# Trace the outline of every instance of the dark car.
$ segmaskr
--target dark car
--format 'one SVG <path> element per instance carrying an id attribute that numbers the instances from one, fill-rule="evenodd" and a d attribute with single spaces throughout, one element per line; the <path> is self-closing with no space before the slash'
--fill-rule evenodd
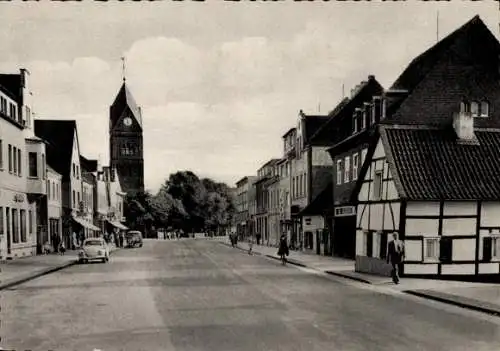
<path id="1" fill-rule="evenodd" d="M 139 231 L 130 231 L 125 234 L 126 243 L 127 247 L 142 247 L 143 245 L 143 240 L 142 233 Z"/>

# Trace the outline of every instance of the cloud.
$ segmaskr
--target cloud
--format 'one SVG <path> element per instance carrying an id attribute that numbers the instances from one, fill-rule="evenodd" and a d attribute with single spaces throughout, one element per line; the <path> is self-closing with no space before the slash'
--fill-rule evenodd
<path id="1" fill-rule="evenodd" d="M 270 25 L 266 36 L 261 29 L 258 35 L 233 34 L 227 37 L 225 23 L 238 23 L 236 19 L 224 20 L 210 30 L 213 35 L 217 28 L 220 38 L 231 38 L 217 41 L 212 35 L 206 44 L 202 42 L 203 33 L 199 34 L 197 44 L 184 38 L 173 31 L 167 36 L 153 30 L 149 34 L 145 29 L 133 40 L 119 39 L 120 51 L 125 55 L 127 83 L 138 104 L 143 107 L 146 187 L 155 190 L 171 172 L 181 169 L 190 169 L 201 175 L 208 175 L 232 184 L 242 176 L 254 174 L 257 168 L 268 159 L 281 156 L 282 146 L 281 135 L 295 124 L 299 109 L 312 113 L 330 111 L 341 98 L 343 84 L 346 93 L 369 74 L 374 74 L 386 88 L 392 83 L 410 60 L 435 42 L 435 10 L 424 7 L 387 5 L 366 7 L 359 12 L 360 4 L 341 6 L 331 4 L 332 10 L 324 10 L 329 15 L 301 16 L 299 6 L 294 6 L 294 20 L 303 20 L 291 33 L 275 35 Z M 122 66 L 119 58 L 109 62 L 106 51 L 101 55 L 76 57 L 69 61 L 47 61 L 33 57 L 23 62 L 16 61 L 0 62 L 1 72 L 16 72 L 21 66 L 30 69 L 35 111 L 40 118 L 75 118 L 78 122 L 81 149 L 87 157 L 100 157 L 103 162 L 108 161 L 108 111 L 122 83 Z M 460 5 L 452 17 L 443 17 L 441 38 L 479 12 L 492 28 L 497 22 L 489 7 L 484 10 Z M 253 19 L 238 24 L 243 29 L 259 24 Z M 46 50 L 56 47 L 60 50 L 62 44 L 46 41 Z M 150 20 L 161 22 L 153 13 Z M 96 45 L 87 44 L 96 52 Z M 248 34 L 257 32 L 247 28 Z"/>

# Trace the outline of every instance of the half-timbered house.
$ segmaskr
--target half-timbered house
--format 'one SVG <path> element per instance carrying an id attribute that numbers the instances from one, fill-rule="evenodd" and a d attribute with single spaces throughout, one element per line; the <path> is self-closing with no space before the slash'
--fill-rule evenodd
<path id="1" fill-rule="evenodd" d="M 500 135 L 500 43 L 477 16 L 412 61 L 383 98 L 383 120 L 367 153 L 367 158 L 361 170 L 355 192 L 357 198 L 356 271 L 387 274 L 389 268 L 385 263 L 388 238 L 391 232 L 398 232 L 407 247 L 403 273 L 407 275 L 456 276 L 492 274 L 500 274 Z"/>

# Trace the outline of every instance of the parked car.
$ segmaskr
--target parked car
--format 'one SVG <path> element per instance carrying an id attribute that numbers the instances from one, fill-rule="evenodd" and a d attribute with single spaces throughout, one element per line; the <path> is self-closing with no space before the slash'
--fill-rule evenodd
<path id="1" fill-rule="evenodd" d="M 143 245 L 143 240 L 142 233 L 139 231 L 130 231 L 125 234 L 126 241 L 126 246 L 129 247 L 142 247 Z"/>
<path id="2" fill-rule="evenodd" d="M 100 260 L 104 263 L 108 262 L 110 254 L 108 246 L 105 241 L 101 238 L 89 238 L 84 241 L 82 247 L 79 252 L 79 263 L 86 263 L 92 260 Z"/>

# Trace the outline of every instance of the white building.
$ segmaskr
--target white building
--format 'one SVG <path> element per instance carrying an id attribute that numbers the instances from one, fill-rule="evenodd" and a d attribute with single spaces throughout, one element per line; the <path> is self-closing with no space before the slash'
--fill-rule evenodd
<path id="1" fill-rule="evenodd" d="M 1 259 L 8 259 L 37 254 L 37 201 L 46 194 L 45 175 L 45 147 L 44 142 L 34 136 L 31 114 L 31 94 L 29 90 L 29 72 L 22 68 L 19 74 L 0 74 L 0 255 Z"/>
<path id="2" fill-rule="evenodd" d="M 54 246 L 53 237 L 55 236 L 62 237 L 62 223 L 61 219 L 62 213 L 62 176 L 48 165 L 47 168 L 47 207 L 48 225 L 47 236 L 44 240 L 44 244 L 47 241 Z"/>

